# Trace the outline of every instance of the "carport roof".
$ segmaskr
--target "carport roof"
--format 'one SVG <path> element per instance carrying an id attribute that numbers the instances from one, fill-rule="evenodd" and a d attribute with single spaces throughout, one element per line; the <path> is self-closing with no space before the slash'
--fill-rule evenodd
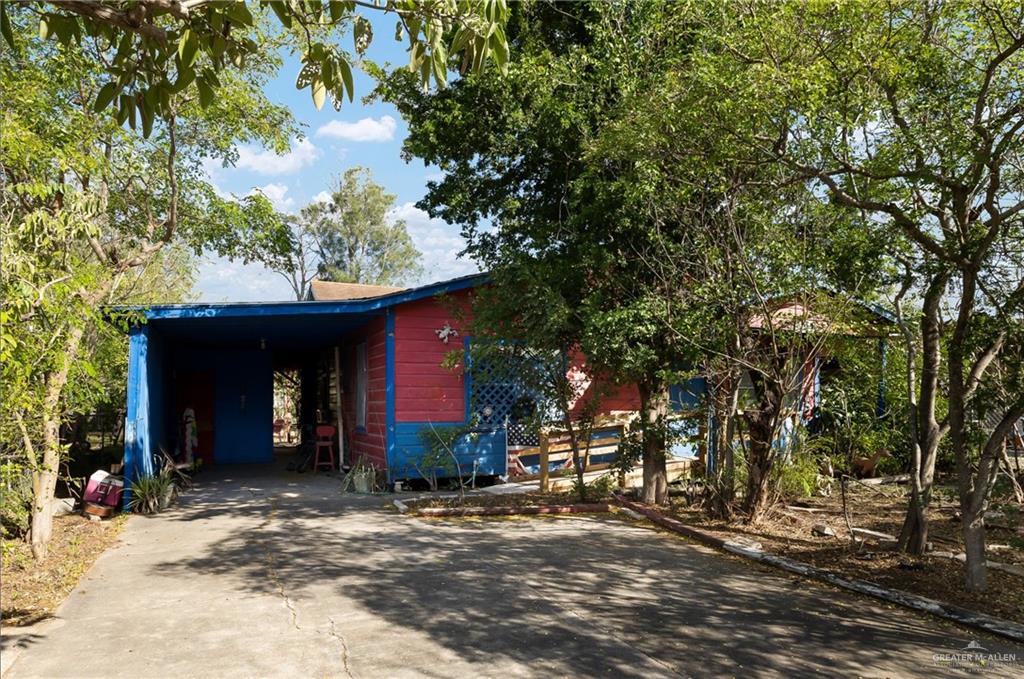
<path id="1" fill-rule="evenodd" d="M 249 345 L 282 350 L 310 350 L 335 344 L 338 337 L 359 328 L 375 317 L 381 316 L 386 309 L 401 304 L 476 287 L 487 280 L 486 274 L 475 274 L 370 298 L 345 300 L 238 303 L 201 303 L 110 307 L 107 312 L 112 316 L 120 313 L 141 314 L 147 325 L 167 339 L 209 346 L 236 347 Z M 129 320 L 129 325 L 141 326 Z"/>
<path id="2" fill-rule="evenodd" d="M 480 273 L 403 290 L 372 298 L 322 301 L 312 300 L 277 302 L 219 303 L 194 303 L 123 307 L 112 307 L 111 311 L 134 311 L 142 313 L 147 320 L 193 319 L 212 318 L 263 318 L 279 316 L 328 315 L 345 314 L 371 314 L 393 306 L 475 287 L 487 281 L 487 274 Z"/>

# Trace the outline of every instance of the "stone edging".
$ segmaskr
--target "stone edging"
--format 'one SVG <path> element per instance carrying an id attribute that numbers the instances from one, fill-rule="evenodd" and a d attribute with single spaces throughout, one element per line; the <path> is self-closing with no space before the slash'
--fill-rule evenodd
<path id="1" fill-rule="evenodd" d="M 763 551 L 758 543 L 749 544 L 726 539 L 695 529 L 648 506 L 616 496 L 616 500 L 625 507 L 640 514 L 654 523 L 669 530 L 748 559 L 767 564 L 792 573 L 822 581 L 835 586 L 939 617 L 1005 637 L 1018 642 L 1024 642 L 1024 625 L 898 590 L 892 590 L 863 580 L 847 579 L 829 571 Z"/>

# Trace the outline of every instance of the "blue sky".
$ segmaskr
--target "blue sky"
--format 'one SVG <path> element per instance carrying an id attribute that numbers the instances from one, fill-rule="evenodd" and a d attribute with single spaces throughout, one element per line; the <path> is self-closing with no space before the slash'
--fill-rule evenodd
<path id="1" fill-rule="evenodd" d="M 281 157 L 259 147 L 240 147 L 240 160 L 233 168 L 223 168 L 216 162 L 207 167 L 212 181 L 221 191 L 241 196 L 259 188 L 282 211 L 295 212 L 329 189 L 333 181 L 347 169 L 357 165 L 371 169 L 377 182 L 397 196 L 393 217 L 405 220 L 416 247 L 423 253 L 423 278 L 409 283 L 423 283 L 476 272 L 476 266 L 468 260 L 456 258 L 464 244 L 456 228 L 429 217 L 414 205 L 424 194 L 427 180 L 439 177 L 437 168 L 427 167 L 420 159 L 405 163 L 400 156 L 401 145 L 408 129 L 393 106 L 385 103 L 362 104 L 360 98 L 372 91 L 372 80 L 358 71 L 355 78 L 356 94 L 354 102 L 345 101 L 339 112 L 329 103 L 317 112 L 308 91 L 293 87 L 299 69 L 297 58 L 288 58 L 275 80 L 265 88 L 269 99 L 289 107 L 302 126 L 305 138 L 293 141 L 291 152 Z M 293 298 L 292 291 L 283 277 L 258 265 L 208 256 L 202 260 L 196 285 L 201 301 L 267 301 Z M 375 39 L 368 50 L 368 58 L 400 67 L 407 65 L 406 43 L 394 42 L 394 19 L 389 16 L 373 17 Z"/>

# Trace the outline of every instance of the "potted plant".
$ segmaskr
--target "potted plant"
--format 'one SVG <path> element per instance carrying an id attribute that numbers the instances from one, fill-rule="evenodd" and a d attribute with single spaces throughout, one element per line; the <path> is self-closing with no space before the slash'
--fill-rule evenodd
<path id="1" fill-rule="evenodd" d="M 348 475 L 352 480 L 353 489 L 356 493 L 367 494 L 374 493 L 376 477 L 376 469 L 370 464 L 361 459 L 358 463 L 352 468 Z"/>

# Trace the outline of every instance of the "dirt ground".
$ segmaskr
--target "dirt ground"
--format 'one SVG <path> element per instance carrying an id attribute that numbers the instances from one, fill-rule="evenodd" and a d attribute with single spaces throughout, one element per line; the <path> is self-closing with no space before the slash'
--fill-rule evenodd
<path id="1" fill-rule="evenodd" d="M 988 569 L 989 589 L 979 595 L 963 589 L 964 563 L 935 554 L 963 552 L 957 501 L 949 488 L 938 488 L 931 507 L 929 539 L 934 551 L 920 559 L 892 552 L 890 543 L 873 539 L 852 542 L 842 507 L 842 497 L 837 486 L 830 496 L 808 498 L 788 503 L 780 502 L 766 520 L 755 527 L 711 520 L 701 510 L 675 502 L 671 512 L 689 524 L 706 528 L 720 534 L 741 535 L 760 542 L 766 550 L 845 575 L 1024 623 L 1024 577 Z M 899 534 L 907 505 L 907 487 L 896 485 L 869 486 L 851 481 L 847 491 L 847 509 L 852 527 L 867 529 L 894 536 Z M 996 502 L 990 510 L 987 526 L 988 560 L 1024 567 L 1024 518 L 1018 505 Z M 834 532 L 834 536 L 815 536 L 813 527 L 824 524 Z"/>
<path id="2" fill-rule="evenodd" d="M 19 540 L 4 541 L 2 551 L 2 571 L 0 575 L 0 615 L 5 626 L 17 626 L 35 623 L 50 616 L 96 559 L 117 538 L 126 518 L 125 514 L 100 522 L 93 522 L 77 515 L 55 517 L 50 551 L 45 561 L 37 565 L 33 560 L 29 544 Z"/>

